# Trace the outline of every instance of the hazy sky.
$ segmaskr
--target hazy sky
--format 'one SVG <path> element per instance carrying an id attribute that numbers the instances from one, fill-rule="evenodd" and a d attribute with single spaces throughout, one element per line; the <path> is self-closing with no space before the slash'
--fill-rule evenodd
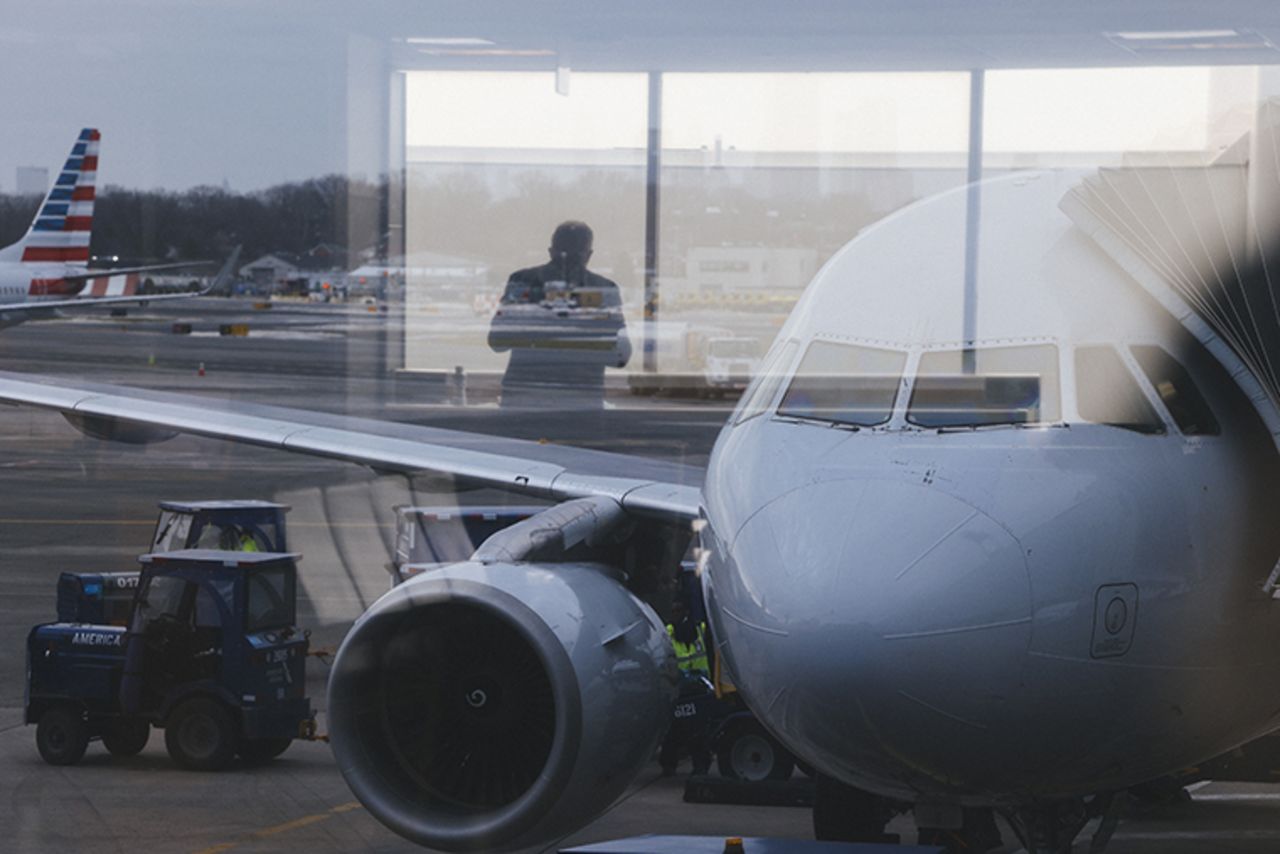
<path id="1" fill-rule="evenodd" d="M 219 3 L 118 0 L 102 3 L 39 0 L 5 3 L 0 39 L 0 157 L 0 189 L 13 190 L 15 166 L 60 166 L 80 127 L 95 126 L 102 130 L 101 181 L 137 187 L 179 188 L 227 180 L 233 188 L 246 189 L 345 168 L 346 34 L 324 21 L 329 3 L 228 1 Z"/>

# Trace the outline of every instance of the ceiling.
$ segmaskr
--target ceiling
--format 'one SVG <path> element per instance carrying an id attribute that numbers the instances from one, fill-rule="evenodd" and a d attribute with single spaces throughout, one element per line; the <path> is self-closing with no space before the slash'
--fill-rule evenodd
<path id="1" fill-rule="evenodd" d="M 1280 62 L 1280 2 L 1189 2 L 1185 0 L 1127 0 L 1067 2 L 1061 0 L 798 0 L 791 2 L 700 0 L 624 3 L 614 0 L 543 2 L 438 0 L 406 2 L 380 6 L 359 22 L 366 33 L 394 41 L 400 67 L 543 68 L 558 65 L 595 71 L 910 70 L 1194 64 L 1266 64 Z M 407 38 L 482 38 L 493 45 L 425 46 L 402 42 Z"/>

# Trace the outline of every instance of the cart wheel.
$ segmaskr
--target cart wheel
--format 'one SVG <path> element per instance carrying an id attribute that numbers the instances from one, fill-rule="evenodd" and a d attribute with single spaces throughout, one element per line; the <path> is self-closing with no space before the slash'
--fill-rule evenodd
<path id="1" fill-rule="evenodd" d="M 286 751 L 292 742 L 292 738 L 259 738 L 257 739 L 243 739 L 238 748 L 237 752 L 244 761 L 251 763 L 265 762 L 274 759 Z"/>
<path id="2" fill-rule="evenodd" d="M 237 744 L 236 725 L 227 711 L 219 702 L 205 698 L 195 698 L 183 702 L 170 714 L 165 727 L 165 741 L 169 754 L 176 763 L 187 770 L 215 771 L 224 769 L 232 762 Z"/>
<path id="3" fill-rule="evenodd" d="M 744 722 L 734 727 L 720 743 L 717 753 L 717 766 L 722 776 L 753 782 L 765 780 L 785 780 L 790 777 L 794 766 L 794 758 L 756 722 Z"/>
<path id="4" fill-rule="evenodd" d="M 70 704 L 61 704 L 51 708 L 40 718 L 37 728 L 36 739 L 39 753 L 46 762 L 53 765 L 73 765 L 80 761 L 86 750 L 90 738 L 88 726 L 80 709 Z"/>
<path id="5" fill-rule="evenodd" d="M 122 717 L 112 721 L 102 735 L 102 743 L 113 756 L 134 756 L 141 752 L 149 741 L 150 725 L 147 720 L 138 718 L 126 718 Z"/>

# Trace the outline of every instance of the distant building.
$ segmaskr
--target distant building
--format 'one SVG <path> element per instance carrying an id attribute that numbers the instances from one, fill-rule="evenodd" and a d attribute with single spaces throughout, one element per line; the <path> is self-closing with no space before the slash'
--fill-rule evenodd
<path id="1" fill-rule="evenodd" d="M 807 285 L 817 270 L 817 252 L 809 248 L 762 247 L 694 247 L 687 252 L 685 287 L 695 292 L 734 293 L 768 291 L 797 291 Z"/>
<path id="2" fill-rule="evenodd" d="M 21 166 L 16 168 L 16 178 L 15 193 L 20 194 L 43 194 L 49 189 L 49 173 L 47 167 Z"/>
<path id="3" fill-rule="evenodd" d="M 297 265 L 276 254 L 267 254 L 242 266 L 239 270 L 240 278 L 252 281 L 256 288 L 270 292 L 291 281 L 301 278 L 306 278 L 304 271 Z"/>

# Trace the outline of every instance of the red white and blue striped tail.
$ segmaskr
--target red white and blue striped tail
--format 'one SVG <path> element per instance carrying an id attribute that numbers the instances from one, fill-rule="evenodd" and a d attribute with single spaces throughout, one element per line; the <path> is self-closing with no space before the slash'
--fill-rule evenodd
<path id="1" fill-rule="evenodd" d="M 84 267 L 88 265 L 100 134 L 97 129 L 87 128 L 81 131 L 66 162 L 38 211 L 34 221 L 22 240 L 0 251 L 0 259 L 13 260 L 29 263 L 56 263 Z"/>

